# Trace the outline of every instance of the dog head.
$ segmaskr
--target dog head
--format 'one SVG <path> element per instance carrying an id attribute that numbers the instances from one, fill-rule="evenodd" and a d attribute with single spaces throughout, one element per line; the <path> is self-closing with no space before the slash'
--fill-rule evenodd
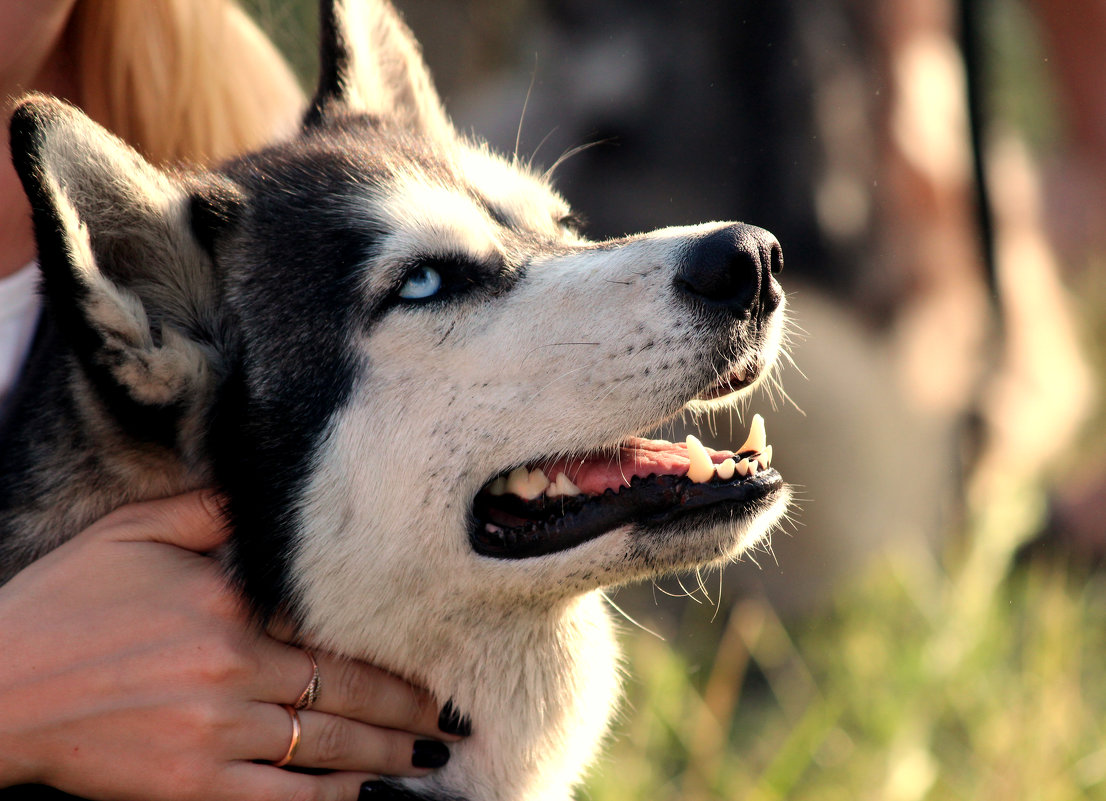
<path id="1" fill-rule="evenodd" d="M 299 136 L 207 172 L 161 171 L 68 105 L 38 95 L 25 100 L 12 119 L 16 166 L 31 199 L 48 307 L 76 357 L 79 381 L 102 416 L 136 448 L 168 452 L 226 489 L 236 529 L 227 562 L 261 615 L 287 610 L 329 647 L 395 665 L 394 654 L 418 638 L 425 610 L 453 609 L 460 616 L 551 606 L 598 587 L 730 558 L 761 539 L 783 513 L 789 494 L 758 441 L 714 474 L 726 456 L 637 437 L 683 410 L 722 407 L 763 379 L 780 346 L 784 300 L 774 275 L 783 266 L 778 243 L 764 230 L 731 222 L 667 229 L 605 242 L 589 242 L 545 175 L 454 132 L 409 33 L 389 5 L 350 1 L 323 4 L 322 75 Z"/>

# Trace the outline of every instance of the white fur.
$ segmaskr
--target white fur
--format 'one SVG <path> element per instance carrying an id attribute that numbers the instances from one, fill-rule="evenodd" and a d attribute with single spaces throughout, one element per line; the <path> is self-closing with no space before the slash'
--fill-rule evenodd
<path id="1" fill-rule="evenodd" d="M 703 365 L 710 350 L 671 288 L 675 264 L 690 243 L 722 226 L 716 223 L 638 235 L 614 248 L 580 249 L 531 263 L 519 284 L 496 300 L 393 310 L 358 344 L 365 369 L 353 403 L 332 421 L 300 510 L 301 533 L 291 573 L 307 627 L 319 645 L 363 657 L 423 684 L 480 722 L 476 736 L 455 746 L 449 766 L 422 782 L 480 799 L 565 799 L 602 737 L 617 692 L 616 649 L 597 589 L 673 569 L 729 559 L 760 541 L 785 511 L 785 492 L 753 521 L 736 521 L 722 532 L 709 527 L 659 541 L 636 537 L 625 527 L 564 552 L 523 560 L 496 560 L 476 555 L 469 543 L 465 515 L 482 484 L 505 468 L 547 455 L 577 453 L 612 445 L 675 414 L 707 380 Z M 451 249 L 482 256 L 500 246 L 485 210 L 464 192 L 406 176 L 366 203 L 390 228 L 373 268 L 394 276 L 406 253 Z M 536 193 L 523 176 L 530 197 L 511 207 L 531 227 L 554 233 L 552 192 Z M 777 312 L 761 359 L 770 364 L 779 346 L 781 313 Z M 489 195 L 507 182 L 499 174 Z M 735 365 L 753 355 L 734 353 Z"/>
<path id="2" fill-rule="evenodd" d="M 486 259 L 502 251 L 503 246 L 496 232 L 496 228 L 483 209 L 451 188 L 414 173 L 404 172 L 399 175 L 390 190 L 375 192 L 364 199 L 360 213 L 366 221 L 377 222 L 386 232 L 375 249 L 373 269 L 364 271 L 366 291 L 372 294 L 382 294 L 392 287 L 413 253 L 428 257 L 466 253 L 478 259 Z"/>

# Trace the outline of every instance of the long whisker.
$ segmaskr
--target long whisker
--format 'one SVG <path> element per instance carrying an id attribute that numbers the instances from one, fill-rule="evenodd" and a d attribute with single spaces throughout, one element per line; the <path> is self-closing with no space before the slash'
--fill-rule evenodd
<path id="1" fill-rule="evenodd" d="M 576 146 L 563 153 L 542 175 L 542 180 L 548 180 L 559 166 L 569 159 L 580 153 L 599 145 L 611 143 L 613 140 L 608 138 Z"/>
<path id="2" fill-rule="evenodd" d="M 518 163 L 518 157 L 522 132 L 529 101 L 535 84 L 537 69 L 538 55 L 535 51 L 534 60 L 534 68 L 532 72 L 529 86 L 525 98 L 516 134 L 516 138 L 513 157 L 516 164 Z"/>
<path id="3" fill-rule="evenodd" d="M 633 625 L 645 632 L 654 636 L 661 641 L 665 641 L 665 638 L 660 634 L 648 628 L 632 617 L 624 610 L 620 607 L 604 592 L 600 592 L 600 597 L 605 601 L 620 615 Z"/>
<path id="4" fill-rule="evenodd" d="M 542 139 L 532 153 L 529 159 L 529 165 L 532 166 L 539 152 L 553 134 L 558 130 L 559 126 L 554 126 Z"/>

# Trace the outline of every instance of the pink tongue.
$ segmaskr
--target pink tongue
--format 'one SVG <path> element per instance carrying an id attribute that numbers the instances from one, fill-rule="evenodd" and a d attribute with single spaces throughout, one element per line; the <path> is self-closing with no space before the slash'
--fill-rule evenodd
<path id="1" fill-rule="evenodd" d="M 626 439 L 620 446 L 618 454 L 605 454 L 563 459 L 541 466 L 550 481 L 554 481 L 559 473 L 564 473 L 584 494 L 601 494 L 607 490 L 629 486 L 631 478 L 635 476 L 646 477 L 650 475 L 686 475 L 690 463 L 686 444 L 636 438 Z M 735 455 L 730 451 L 717 451 L 707 448 L 708 453 L 716 464 Z"/>

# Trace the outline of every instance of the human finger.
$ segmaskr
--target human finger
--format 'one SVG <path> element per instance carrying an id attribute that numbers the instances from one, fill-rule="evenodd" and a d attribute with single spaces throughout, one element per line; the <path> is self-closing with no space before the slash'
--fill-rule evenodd
<path id="1" fill-rule="evenodd" d="M 393 674 L 362 661 L 346 658 L 322 651 L 313 651 L 314 658 L 319 670 L 319 692 L 313 708 L 373 724 L 452 741 L 471 735 L 471 721 L 449 702 L 441 706 L 429 692 Z M 305 690 L 312 677 L 312 656 L 302 656 L 294 674 L 300 677 L 298 689 L 292 688 L 293 696 L 285 689 L 285 695 L 260 699 L 280 703 L 294 702 Z M 308 649 L 295 645 L 296 628 L 289 621 L 277 618 L 268 624 L 267 631 L 275 639 L 308 653 Z M 285 659 L 280 664 L 289 664 Z"/>
<path id="2" fill-rule="evenodd" d="M 400 730 L 416 735 L 453 742 L 472 733 L 467 719 L 454 712 L 452 703 L 440 708 L 432 695 L 388 672 L 362 662 L 286 644 L 270 638 L 263 638 L 255 647 L 257 673 L 252 686 L 255 700 L 278 704 L 288 704 L 340 716 L 378 727 Z"/>
<path id="3" fill-rule="evenodd" d="M 220 496 L 211 490 L 199 490 L 176 496 L 131 504 L 113 511 L 88 529 L 89 533 L 103 534 L 108 539 L 121 542 L 160 542 L 199 552 L 209 551 L 222 544 L 226 539 L 229 532 Z"/>
<path id="4" fill-rule="evenodd" d="M 317 775 L 309 775 L 275 768 L 269 765 L 242 762 L 233 764 L 225 774 L 223 787 L 228 797 L 261 801 L 270 801 L 274 799 L 293 798 L 305 801 L 352 801 L 359 798 L 361 785 L 378 777 L 373 773 L 343 771 Z"/>
<path id="5" fill-rule="evenodd" d="M 344 658 L 325 652 L 314 653 L 319 673 L 318 695 L 311 709 L 340 716 L 376 726 L 452 741 L 471 734 L 469 721 L 453 712 L 453 706 L 447 703 L 444 709 L 427 690 L 416 686 L 391 673 L 364 662 Z M 301 693 L 311 679 L 310 662 L 303 674 Z"/>
<path id="6" fill-rule="evenodd" d="M 421 776 L 445 765 L 450 757 L 449 747 L 443 742 L 399 731 L 364 724 L 338 716 L 314 711 L 295 712 L 291 707 L 262 703 L 254 725 L 255 732 L 264 732 L 267 742 L 264 749 L 269 762 L 278 764 L 285 760 L 292 766 L 319 769 L 361 771 L 398 776 Z"/>

